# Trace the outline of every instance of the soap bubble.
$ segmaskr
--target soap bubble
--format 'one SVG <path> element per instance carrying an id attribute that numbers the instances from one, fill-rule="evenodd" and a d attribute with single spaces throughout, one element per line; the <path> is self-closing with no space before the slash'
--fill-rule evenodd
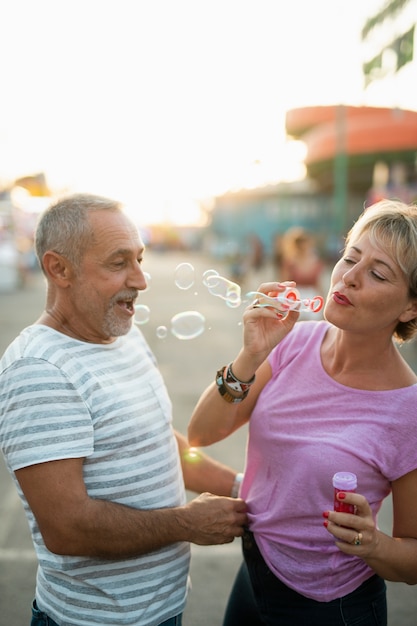
<path id="1" fill-rule="evenodd" d="M 151 279 L 151 275 L 147 272 L 143 272 L 147 285 L 145 289 L 141 290 L 141 293 L 144 293 L 150 290 Z"/>
<path id="2" fill-rule="evenodd" d="M 204 332 L 205 324 L 205 319 L 203 315 L 196 311 L 184 311 L 174 316 L 171 320 L 171 331 L 173 335 L 179 339 L 186 340 L 193 339 L 199 336 Z"/>
<path id="3" fill-rule="evenodd" d="M 134 307 L 135 311 L 134 322 L 139 325 L 145 324 L 149 321 L 150 317 L 150 310 L 148 306 L 147 305 L 139 304 Z"/>
<path id="4" fill-rule="evenodd" d="M 167 337 L 168 331 L 168 330 L 166 326 L 159 326 L 156 330 L 156 334 L 159 339 L 163 339 Z"/>
<path id="5" fill-rule="evenodd" d="M 213 274 L 205 276 L 205 283 L 210 293 L 223 299 L 224 299 L 229 307 L 235 308 L 241 305 L 241 288 L 238 284 L 233 282 L 228 279 L 217 274 Z"/>
<path id="6" fill-rule="evenodd" d="M 185 290 L 189 289 L 194 283 L 195 277 L 195 271 L 193 266 L 189 263 L 181 263 L 176 267 L 175 272 L 175 282 L 176 286 L 180 289 Z"/>
<path id="7" fill-rule="evenodd" d="M 209 287 L 208 281 L 211 277 L 218 276 L 219 276 L 219 274 L 216 270 L 212 269 L 207 269 L 203 274 L 202 280 L 203 284 L 207 287 Z"/>

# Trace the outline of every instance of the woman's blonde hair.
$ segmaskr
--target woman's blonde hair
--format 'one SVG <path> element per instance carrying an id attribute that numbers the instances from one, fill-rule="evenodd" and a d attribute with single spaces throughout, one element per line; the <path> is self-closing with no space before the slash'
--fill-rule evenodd
<path id="1" fill-rule="evenodd" d="M 417 205 L 411 205 L 395 200 L 382 200 L 365 209 L 346 237 L 346 248 L 352 240 L 358 239 L 366 232 L 373 243 L 382 247 L 400 267 L 408 283 L 409 297 L 417 299 Z M 399 322 L 394 332 L 394 337 L 401 342 L 409 340 L 417 334 L 417 318 L 406 322 Z"/>

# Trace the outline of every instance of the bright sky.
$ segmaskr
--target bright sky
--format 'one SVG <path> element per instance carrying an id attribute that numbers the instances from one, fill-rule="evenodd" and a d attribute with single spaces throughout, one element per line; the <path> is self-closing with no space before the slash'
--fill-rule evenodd
<path id="1" fill-rule="evenodd" d="M 136 207 L 140 222 L 194 220 L 197 215 L 194 201 L 230 189 L 294 178 L 301 172 L 285 139 L 285 112 L 288 108 L 321 104 L 364 104 L 360 32 L 366 18 L 382 5 L 382 0 L 223 0 L 8 0 L 2 5 L 0 48 L 2 63 L 2 94 L 0 108 L 0 183 L 43 170 L 52 188 L 94 192 L 115 197 Z"/>

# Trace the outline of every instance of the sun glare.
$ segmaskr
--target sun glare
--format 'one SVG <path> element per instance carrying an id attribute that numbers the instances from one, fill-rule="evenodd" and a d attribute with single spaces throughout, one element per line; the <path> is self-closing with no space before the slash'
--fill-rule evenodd
<path id="1" fill-rule="evenodd" d="M 303 143 L 290 141 L 285 137 L 285 112 L 293 107 L 362 100 L 362 82 L 359 43 L 361 24 L 376 0 L 353 0 L 343 7 L 331 0 L 318 0 L 314 3 L 299 0 L 281 5 L 274 0 L 243 3 L 238 0 L 207 3 L 184 0 L 139 3 L 135 0 L 99 2 L 39 0 L 47 20 L 41 20 L 37 2 L 18 0 L 5 6 L 0 52 L 5 60 L 2 83 L 14 86 L 2 103 L 3 110 L 0 122 L 0 181 L 4 181 L 43 172 L 53 193 L 84 191 L 110 196 L 127 203 L 143 223 L 198 224 L 205 218 L 199 203 L 231 190 L 249 188 L 303 178 Z M 53 25 L 66 23 L 65 31 Z"/>

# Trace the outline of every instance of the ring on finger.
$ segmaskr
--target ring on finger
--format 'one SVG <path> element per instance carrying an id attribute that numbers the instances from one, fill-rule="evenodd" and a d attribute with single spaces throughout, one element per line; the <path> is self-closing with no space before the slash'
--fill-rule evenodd
<path id="1" fill-rule="evenodd" d="M 356 546 L 361 545 L 363 536 L 361 532 L 359 532 L 355 537 L 353 543 Z"/>

